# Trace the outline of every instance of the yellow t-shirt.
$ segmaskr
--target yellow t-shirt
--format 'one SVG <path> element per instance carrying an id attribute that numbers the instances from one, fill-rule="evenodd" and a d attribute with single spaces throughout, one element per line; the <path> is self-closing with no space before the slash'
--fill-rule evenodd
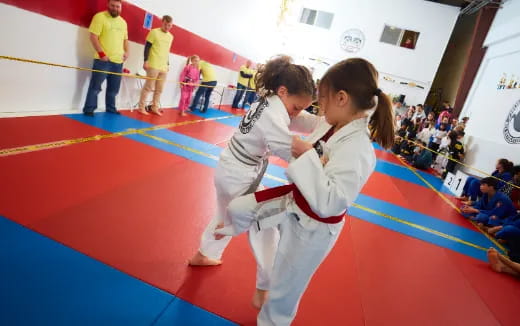
<path id="1" fill-rule="evenodd" d="M 249 78 L 243 78 L 239 72 L 238 83 L 246 87 L 248 86 L 249 82 Z M 240 72 L 242 72 L 246 74 L 252 74 L 252 70 L 248 68 L 244 65 L 245 66 L 241 66 Z"/>
<path id="2" fill-rule="evenodd" d="M 149 56 L 147 61 L 151 68 L 163 71 L 168 71 L 168 66 L 170 50 L 173 40 L 173 35 L 169 32 L 162 32 L 161 28 L 157 28 L 150 31 L 147 36 L 146 41 L 152 43 L 152 46 L 150 50 Z"/>
<path id="3" fill-rule="evenodd" d="M 205 61 L 200 60 L 202 61 L 199 61 L 199 68 L 203 76 L 202 82 L 209 82 L 216 81 L 216 75 L 212 65 Z"/>
<path id="4" fill-rule="evenodd" d="M 256 77 L 257 72 L 256 70 L 252 70 L 251 72 L 253 76 L 251 78 L 249 81 L 249 85 L 248 87 L 254 90 L 256 89 L 255 77 Z"/>
<path id="5" fill-rule="evenodd" d="M 104 11 L 96 14 L 93 18 L 88 31 L 100 37 L 98 38 L 105 54 L 107 55 L 111 62 L 118 63 L 123 63 L 124 47 L 124 41 L 128 39 L 127 25 L 125 20 L 121 16 L 115 17 L 117 18 L 112 17 L 108 11 Z M 94 57 L 99 60 L 99 55 L 96 53 Z"/>

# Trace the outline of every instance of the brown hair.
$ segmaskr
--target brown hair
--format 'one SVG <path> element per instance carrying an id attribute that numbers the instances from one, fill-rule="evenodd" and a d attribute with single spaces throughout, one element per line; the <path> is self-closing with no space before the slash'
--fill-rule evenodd
<path id="1" fill-rule="evenodd" d="M 197 56 L 199 55 L 193 55 L 188 57 L 187 56 L 187 61 L 186 65 L 189 65 L 191 63 L 192 59 L 197 58 L 201 59 Z"/>
<path id="2" fill-rule="evenodd" d="M 276 93 L 279 87 L 284 86 L 287 88 L 289 94 L 294 95 L 308 95 L 313 96 L 315 93 L 315 85 L 311 73 L 306 67 L 292 63 L 292 59 L 288 56 L 278 56 L 269 61 L 259 69 L 255 77 L 256 89 L 263 97 L 267 97 Z"/>
<path id="3" fill-rule="evenodd" d="M 172 17 L 168 15 L 164 15 L 162 18 L 163 23 L 164 22 L 171 23 L 173 21 Z"/>
<path id="4" fill-rule="evenodd" d="M 357 109 L 364 111 L 374 108 L 376 104 L 375 98 L 377 97 L 377 106 L 370 119 L 369 126 L 372 139 L 385 148 L 390 148 L 394 141 L 394 117 L 390 98 L 378 88 L 378 73 L 374 66 L 365 59 L 357 58 L 353 58 L 341 61 L 330 68 L 322 79 L 320 84 L 320 88 L 326 87 L 329 92 L 338 92 L 342 90 L 348 93 L 354 104 Z"/>
<path id="5" fill-rule="evenodd" d="M 514 165 L 514 163 L 504 158 L 502 158 L 498 160 L 498 164 L 502 165 L 503 168 L 505 172 L 512 172 Z"/>

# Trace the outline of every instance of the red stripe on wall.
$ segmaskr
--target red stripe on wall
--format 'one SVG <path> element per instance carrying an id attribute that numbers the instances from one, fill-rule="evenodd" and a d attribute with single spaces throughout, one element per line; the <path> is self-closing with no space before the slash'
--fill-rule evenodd
<path id="1" fill-rule="evenodd" d="M 101 0 L 75 1 L 66 0 L 0 0 L 0 2 L 26 10 L 38 13 L 48 17 L 67 22 L 83 27 L 88 27 L 93 16 L 95 14 L 106 9 L 107 0 Z M 174 26 L 171 31 L 175 38 L 171 52 L 178 55 L 187 56 L 195 54 L 199 55 L 202 59 L 216 65 L 237 71 L 241 65 L 247 60 L 243 57 L 238 55 L 233 63 L 234 53 L 220 45 L 203 38 L 180 27 Z M 128 25 L 129 40 L 140 44 L 144 44 L 148 31 L 143 28 L 144 18 L 146 11 L 130 3 L 124 2 L 123 7 L 122 16 L 126 21 Z M 154 16 L 153 28 L 161 26 L 161 17 Z"/>

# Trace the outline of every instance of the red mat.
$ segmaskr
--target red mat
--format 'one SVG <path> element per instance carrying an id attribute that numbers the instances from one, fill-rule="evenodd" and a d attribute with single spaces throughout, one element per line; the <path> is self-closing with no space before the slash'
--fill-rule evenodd
<path id="1" fill-rule="evenodd" d="M 250 299 L 254 286 L 255 265 L 244 236 L 234 239 L 224 256 L 225 265 L 214 268 L 188 268 L 185 261 L 197 250 L 200 234 L 213 213 L 214 205 L 213 169 L 124 138 L 117 138 L 17 156 L 0 158 L 2 187 L 7 189 L 0 198 L 0 213 L 127 273 L 175 294 L 222 316 L 244 325 L 254 325 L 256 313 L 250 306 Z M 451 251 L 383 228 L 357 219 L 352 219 L 351 230 L 345 229 L 333 251 L 318 271 L 302 301 L 295 325 L 499 325 L 517 325 L 516 307 L 520 304 L 520 282 L 493 272 L 484 263 Z M 410 193 L 419 194 L 408 184 L 396 185 L 395 180 L 386 180 L 384 186 L 390 189 L 399 189 L 400 195 L 391 198 L 404 205 Z M 379 182 L 379 175 L 373 180 Z"/>
<path id="2" fill-rule="evenodd" d="M 474 230 L 476 229 L 452 207 L 433 191 L 427 188 L 378 172 L 374 172 L 369 179 L 362 190 L 363 194 L 409 209 L 414 211 Z"/>
<path id="3" fill-rule="evenodd" d="M 0 149 L 10 148 L 69 139 L 80 138 L 108 133 L 104 131 L 59 115 L 55 116 L 46 116 L 7 118 L 0 118 L 0 128 L 2 136 L 0 138 Z"/>

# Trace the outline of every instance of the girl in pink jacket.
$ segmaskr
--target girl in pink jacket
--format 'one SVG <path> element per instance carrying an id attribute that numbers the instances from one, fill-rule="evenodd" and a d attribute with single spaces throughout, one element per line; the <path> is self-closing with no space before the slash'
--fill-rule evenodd
<path id="1" fill-rule="evenodd" d="M 181 73 L 179 81 L 181 82 L 181 95 L 179 105 L 179 109 L 182 116 L 186 116 L 186 111 L 190 103 L 191 98 L 193 91 L 196 87 L 195 84 L 197 84 L 199 80 L 200 76 L 200 72 L 198 68 L 199 58 L 196 54 L 192 56 L 187 59 L 187 64 Z"/>

